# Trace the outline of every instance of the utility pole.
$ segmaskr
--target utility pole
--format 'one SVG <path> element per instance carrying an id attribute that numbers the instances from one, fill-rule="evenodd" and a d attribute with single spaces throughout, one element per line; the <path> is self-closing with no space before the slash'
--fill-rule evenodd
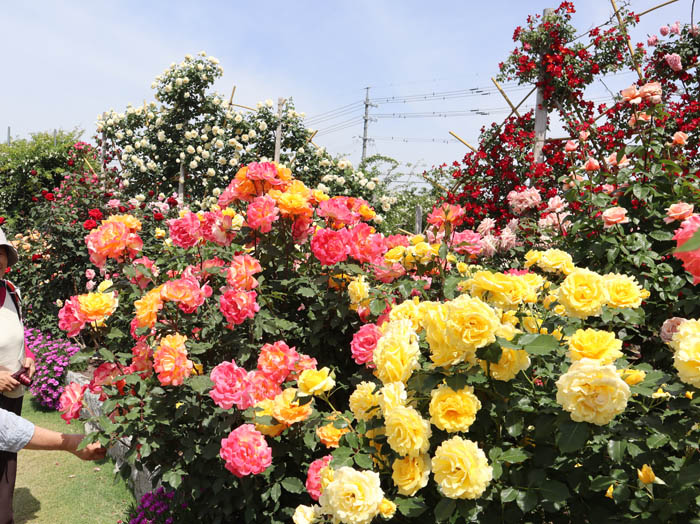
<path id="1" fill-rule="evenodd" d="M 364 117 L 364 126 L 362 142 L 362 150 L 361 163 L 365 162 L 366 156 L 367 144 L 369 140 L 368 135 L 369 109 L 371 105 L 369 101 L 369 91 L 370 87 L 366 87 L 366 95 L 364 103 L 365 108 Z"/>
<path id="2" fill-rule="evenodd" d="M 548 111 L 543 107 L 544 101 L 544 90 L 542 85 L 537 87 L 535 113 L 535 140 L 533 152 L 534 160 L 536 162 L 542 162 L 543 158 L 543 150 L 546 134 Z M 551 8 L 546 8 L 543 12 L 543 21 L 555 11 Z M 540 85 L 542 81 L 542 77 L 540 75 Z"/>
<path id="3" fill-rule="evenodd" d="M 10 145 L 11 143 L 11 128 L 12 127 L 8 126 L 7 131 L 7 144 Z"/>
<path id="4" fill-rule="evenodd" d="M 279 164 L 281 152 L 281 146 L 282 124 L 282 115 L 283 107 L 286 101 L 284 98 L 280 97 L 278 99 L 278 114 L 277 112 L 278 125 L 276 129 L 275 138 L 274 163 Z"/>

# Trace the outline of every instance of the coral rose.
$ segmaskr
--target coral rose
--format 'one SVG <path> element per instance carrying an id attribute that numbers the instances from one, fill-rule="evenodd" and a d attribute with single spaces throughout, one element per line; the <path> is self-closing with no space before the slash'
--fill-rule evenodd
<path id="1" fill-rule="evenodd" d="M 609 228 L 617 224 L 629 223 L 629 217 L 627 217 L 627 209 L 620 207 L 613 207 L 608 209 L 602 213 L 602 217 L 604 222 L 604 228 Z"/>
<path id="2" fill-rule="evenodd" d="M 252 424 L 244 424 L 232 431 L 227 438 L 221 440 L 220 456 L 224 459 L 226 469 L 239 478 L 252 474 L 259 474 L 265 471 L 271 464 L 272 454 L 271 450 L 262 434 L 256 430 Z"/>

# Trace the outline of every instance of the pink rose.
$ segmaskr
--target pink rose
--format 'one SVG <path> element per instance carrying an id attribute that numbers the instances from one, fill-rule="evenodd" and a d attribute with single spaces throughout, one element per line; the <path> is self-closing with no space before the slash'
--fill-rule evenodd
<path id="1" fill-rule="evenodd" d="M 81 385 L 74 382 L 65 388 L 59 399 L 59 406 L 58 410 L 62 412 L 61 418 L 65 420 L 67 424 L 70 424 L 71 420 L 79 418 L 82 407 L 84 393 L 87 388 L 87 384 Z"/>
<path id="2" fill-rule="evenodd" d="M 584 169 L 587 171 L 596 171 L 600 169 L 600 165 L 598 161 L 595 159 L 591 157 L 589 157 L 584 165 Z"/>
<path id="3" fill-rule="evenodd" d="M 209 392 L 209 394 L 216 404 L 223 409 L 230 409 L 235 405 L 240 409 L 247 409 L 247 406 L 243 398 L 243 392 L 247 377 L 247 371 L 243 368 L 239 367 L 234 361 L 224 361 L 216 366 L 210 373 L 210 378 L 214 384 L 213 388 Z M 244 408 L 240 406 L 246 405 Z"/>
<path id="4" fill-rule="evenodd" d="M 351 344 L 351 349 L 352 357 L 358 365 L 367 364 L 368 367 L 374 367 L 373 363 L 373 353 L 379 339 L 381 338 L 382 334 L 378 327 L 374 324 L 364 324 L 354 335 Z"/>
<path id="5" fill-rule="evenodd" d="M 687 319 L 680 317 L 672 317 L 666 320 L 665 320 L 661 327 L 660 332 L 660 338 L 667 344 L 671 342 L 675 333 L 676 333 L 681 324 L 683 324 Z"/>
<path id="6" fill-rule="evenodd" d="M 222 439 L 220 454 L 225 463 L 225 468 L 239 478 L 252 474 L 261 474 L 271 465 L 272 453 L 263 435 L 251 424 L 244 424 L 232 431 L 227 438 Z"/>
<path id="7" fill-rule="evenodd" d="M 196 245 L 202 240 L 201 223 L 198 216 L 190 211 L 189 211 L 181 218 L 168 220 L 169 231 L 170 237 L 174 245 L 187 249 Z"/>
<path id="8" fill-rule="evenodd" d="M 696 284 L 700 283 L 700 249 L 683 252 L 676 252 L 672 255 L 683 262 L 684 269 L 693 275 L 694 279 L 693 283 Z M 682 222 L 681 226 L 675 233 L 673 239 L 677 241 L 677 247 L 680 247 L 690 239 L 700 227 L 700 215 L 695 214 L 688 217 Z"/>
<path id="9" fill-rule="evenodd" d="M 682 221 L 692 215 L 694 209 L 694 205 L 683 202 L 679 202 L 672 205 L 667 208 L 666 212 L 667 216 L 664 220 L 665 223 L 671 223 L 675 221 Z"/>
<path id="10" fill-rule="evenodd" d="M 84 326 L 86 321 L 79 312 L 79 308 L 77 306 L 77 297 L 74 296 L 67 300 L 64 305 L 58 313 L 60 329 L 67 332 L 67 336 L 72 337 L 76 336 Z"/>
<path id="11" fill-rule="evenodd" d="M 564 148 L 566 152 L 571 152 L 575 151 L 578 147 L 577 143 L 571 140 L 568 140 L 565 145 L 565 148 Z"/>
<path id="12" fill-rule="evenodd" d="M 567 207 L 567 202 L 563 200 L 560 196 L 556 195 L 548 200 L 548 205 L 546 211 L 551 212 L 559 212 L 563 210 Z"/>
<path id="13" fill-rule="evenodd" d="M 677 21 L 675 22 L 670 27 L 670 33 L 673 34 L 680 35 L 681 30 L 679 21 Z"/>
<path id="14" fill-rule="evenodd" d="M 680 72 L 683 68 L 681 58 L 678 54 L 674 53 L 672 54 L 668 54 L 664 55 L 664 59 L 671 69 L 675 72 Z"/>
<path id="15" fill-rule="evenodd" d="M 86 269 L 85 273 L 85 277 L 89 280 L 93 280 L 96 275 L 95 271 L 92 269 Z"/>
<path id="16" fill-rule="evenodd" d="M 347 259 L 349 252 L 348 237 L 348 233 L 347 229 L 335 230 L 324 228 L 318 230 L 311 240 L 311 248 L 313 253 L 322 265 L 333 265 Z"/>
<path id="17" fill-rule="evenodd" d="M 671 29 L 667 26 L 665 25 L 660 27 L 659 31 L 662 36 L 666 36 L 669 34 L 670 30 Z"/>
<path id="18" fill-rule="evenodd" d="M 654 34 L 649 37 L 647 41 L 647 45 L 651 47 L 652 46 L 656 46 L 658 43 L 658 39 L 657 35 Z"/>
<path id="19" fill-rule="evenodd" d="M 496 223 L 494 219 L 487 217 L 480 222 L 477 228 L 477 232 L 481 235 L 485 235 L 492 231 L 496 227 Z"/>
<path id="20" fill-rule="evenodd" d="M 642 98 L 649 103 L 653 104 L 657 104 L 661 102 L 662 98 L 662 88 L 660 82 L 650 82 L 645 84 L 640 88 L 639 93 Z"/>
<path id="21" fill-rule="evenodd" d="M 328 455 L 316 460 L 311 463 L 307 474 L 306 489 L 313 500 L 318 501 L 321 494 L 321 485 L 320 470 L 329 465 L 332 459 L 332 455 Z"/>
<path id="22" fill-rule="evenodd" d="M 248 318 L 253 318 L 255 314 L 260 308 L 256 301 L 257 293 L 254 291 L 248 291 L 238 290 L 231 288 L 226 288 L 220 298 L 220 308 L 221 312 L 227 320 L 229 329 L 233 329 L 233 325 L 237 325 L 242 323 Z"/>
<path id="23" fill-rule="evenodd" d="M 613 226 L 617 224 L 621 224 L 628 223 L 629 219 L 627 216 L 627 209 L 620 207 L 614 207 L 608 209 L 602 213 L 602 217 L 604 221 L 604 228 L 608 228 Z"/>

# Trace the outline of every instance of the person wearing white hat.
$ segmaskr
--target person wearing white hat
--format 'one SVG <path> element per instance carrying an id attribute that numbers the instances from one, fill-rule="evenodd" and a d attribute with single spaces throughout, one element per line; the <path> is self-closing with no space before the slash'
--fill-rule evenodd
<path id="1" fill-rule="evenodd" d="M 18 262 L 18 254 L 13 245 L 8 242 L 4 232 L 0 228 L 0 407 L 17 415 L 21 415 L 24 387 L 19 380 L 29 381 L 34 373 L 34 358 L 25 354 L 24 339 L 24 328 L 21 315 L 21 306 L 19 290 L 5 278 L 6 270 Z M 9 451 L 0 451 L 0 524 L 10 524 L 14 523 L 12 508 L 13 496 L 17 467 L 17 454 Z M 18 373 L 24 372 L 24 379 Z"/>

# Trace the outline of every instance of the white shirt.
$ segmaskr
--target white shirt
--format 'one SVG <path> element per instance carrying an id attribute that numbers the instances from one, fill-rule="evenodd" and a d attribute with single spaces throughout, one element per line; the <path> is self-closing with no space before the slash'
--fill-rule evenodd
<path id="1" fill-rule="evenodd" d="M 13 374 L 20 369 L 25 359 L 24 342 L 24 329 L 19 317 L 13 301 L 8 291 L 6 293 L 4 303 L 0 309 L 0 370 L 8 371 Z M 24 386 L 20 385 L 12 391 L 3 393 L 6 397 L 15 398 L 21 397 L 24 393 Z"/>

